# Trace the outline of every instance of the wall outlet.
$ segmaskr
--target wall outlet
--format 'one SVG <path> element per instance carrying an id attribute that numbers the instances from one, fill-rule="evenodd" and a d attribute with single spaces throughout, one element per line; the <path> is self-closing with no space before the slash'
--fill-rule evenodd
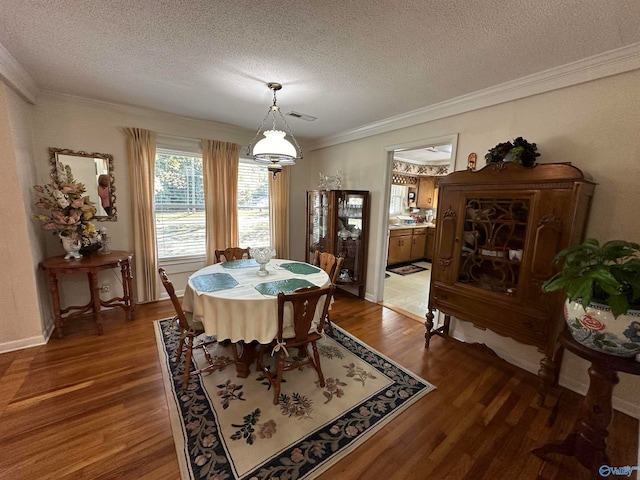
<path id="1" fill-rule="evenodd" d="M 106 293 L 110 292 L 110 284 L 105 282 L 101 284 L 100 290 L 102 293 Z"/>

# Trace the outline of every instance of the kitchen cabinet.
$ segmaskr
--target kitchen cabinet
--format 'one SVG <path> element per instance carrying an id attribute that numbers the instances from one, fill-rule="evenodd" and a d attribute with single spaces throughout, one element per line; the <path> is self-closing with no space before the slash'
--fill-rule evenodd
<path id="1" fill-rule="evenodd" d="M 435 181 L 434 177 L 430 176 L 424 176 L 419 178 L 419 184 L 417 196 L 416 206 L 419 208 L 434 208 L 434 195 Z"/>
<path id="2" fill-rule="evenodd" d="M 412 228 L 403 229 L 397 228 L 390 231 L 389 238 L 389 243 L 387 265 L 392 265 L 400 263 L 407 262 L 411 259 L 412 237 Z"/>
<path id="3" fill-rule="evenodd" d="M 427 232 L 426 236 L 425 245 L 424 257 L 430 261 L 434 260 L 433 259 L 435 243 L 435 228 L 427 228 Z"/>
<path id="4" fill-rule="evenodd" d="M 420 260 L 424 258 L 425 249 L 427 234 L 427 228 L 425 227 L 423 228 L 414 228 L 412 232 L 411 249 L 410 257 L 410 261 Z"/>
<path id="5" fill-rule="evenodd" d="M 306 259 L 307 263 L 312 263 L 316 250 L 331 253 L 344 259 L 341 271 L 335 284 L 341 286 L 357 288 L 359 297 L 364 299 L 366 275 L 369 222 L 369 192 L 356 190 L 315 190 L 307 192 L 306 239 Z"/>
<path id="6" fill-rule="evenodd" d="M 419 227 L 397 228 L 390 230 L 389 239 L 389 243 L 387 265 L 391 265 L 418 260 L 424 258 L 425 246 L 427 235 L 427 227 Z"/>
<path id="7" fill-rule="evenodd" d="M 439 181 L 441 177 L 434 177 L 434 190 L 433 195 L 432 208 L 436 209 L 438 204 L 439 186 Z"/>
<path id="8" fill-rule="evenodd" d="M 433 334 L 447 335 L 451 316 L 535 347 L 544 353 L 539 374 L 545 389 L 557 379 L 559 367 L 553 360 L 559 334 L 564 326 L 563 311 L 564 297 L 561 292 L 543 293 L 540 286 L 555 273 L 554 257 L 562 249 L 583 240 L 594 183 L 585 179 L 581 171 L 570 164 L 539 164 L 532 168 L 523 167 L 514 162 L 498 162 L 489 165 L 479 171 L 458 171 L 441 178 L 439 183 L 440 193 L 435 244 L 425 335 L 426 348 Z M 433 321 L 435 309 L 444 314 L 444 324 L 435 330 Z"/>

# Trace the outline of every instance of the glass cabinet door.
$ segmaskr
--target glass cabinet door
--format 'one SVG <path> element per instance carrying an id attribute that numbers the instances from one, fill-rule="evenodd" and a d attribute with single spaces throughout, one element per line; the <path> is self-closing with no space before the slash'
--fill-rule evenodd
<path id="1" fill-rule="evenodd" d="M 363 241 L 362 237 L 364 228 L 363 221 L 365 205 L 365 194 L 346 191 L 339 191 L 337 197 L 337 235 L 335 252 L 337 256 L 344 258 L 342 269 L 337 280 L 341 283 L 359 283 L 362 279 L 362 262 L 365 261 L 362 250 L 363 246 Z"/>
<path id="2" fill-rule="evenodd" d="M 308 193 L 308 236 L 307 244 L 309 247 L 307 253 L 307 262 L 311 263 L 314 258 L 314 254 L 316 250 L 324 252 L 331 252 L 331 223 L 329 199 L 329 192 L 325 191 L 312 191 Z"/>
<path id="3" fill-rule="evenodd" d="M 530 208 L 530 199 L 525 197 L 515 198 L 505 198 L 485 196 L 466 197 L 463 213 L 464 217 L 458 273 L 458 282 L 470 285 L 491 291 L 515 295 L 519 284 L 521 267 L 527 234 L 527 225 Z"/>

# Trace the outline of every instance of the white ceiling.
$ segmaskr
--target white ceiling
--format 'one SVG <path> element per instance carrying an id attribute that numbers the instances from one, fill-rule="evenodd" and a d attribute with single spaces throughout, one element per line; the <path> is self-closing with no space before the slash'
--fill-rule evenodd
<path id="1" fill-rule="evenodd" d="M 394 160 L 400 160 L 408 163 L 421 164 L 430 164 L 434 165 L 450 163 L 452 152 L 452 145 L 449 144 L 429 146 L 425 148 L 405 149 L 394 150 Z"/>
<path id="2" fill-rule="evenodd" d="M 640 42 L 640 1 L 636 0 L 278 0 L 249 1 L 231 0 L 0 0 L 0 44 L 33 79 L 39 89 L 104 101 L 145 107 L 190 117 L 223 122 L 256 130 L 270 104 L 271 94 L 265 83 L 276 80 L 285 86 L 278 94 L 278 103 L 285 113 L 291 110 L 319 118 L 312 122 L 286 117 L 298 140 L 311 142 L 510 81 Z"/>

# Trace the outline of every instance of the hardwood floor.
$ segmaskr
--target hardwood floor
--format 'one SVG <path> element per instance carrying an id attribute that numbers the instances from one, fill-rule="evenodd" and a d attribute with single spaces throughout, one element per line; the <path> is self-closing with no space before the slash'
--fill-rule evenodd
<path id="1" fill-rule="evenodd" d="M 63 339 L 52 338 L 48 345 L 0 354 L 0 479 L 179 479 L 179 475 L 154 336 L 152 320 L 172 316 L 173 310 L 168 301 L 137 307 L 135 322 L 125 322 L 121 311 L 105 314 L 104 335 L 98 336 L 90 318 L 71 321 Z M 554 455 L 547 463 L 529 453 L 531 448 L 564 437 L 571 429 L 581 396 L 565 389 L 559 388 L 557 417 L 552 427 L 547 424 L 554 410 L 536 403 L 536 376 L 508 364 L 485 350 L 449 339 L 435 338 L 429 350 L 424 350 L 423 324 L 375 304 L 338 292 L 331 314 L 331 320 L 379 351 L 439 387 L 397 417 L 356 450 L 319 477 L 323 479 L 556 479 L 588 479 L 588 472 L 573 459 Z M 638 420 L 615 411 L 607 447 L 612 466 L 637 465 Z"/>

